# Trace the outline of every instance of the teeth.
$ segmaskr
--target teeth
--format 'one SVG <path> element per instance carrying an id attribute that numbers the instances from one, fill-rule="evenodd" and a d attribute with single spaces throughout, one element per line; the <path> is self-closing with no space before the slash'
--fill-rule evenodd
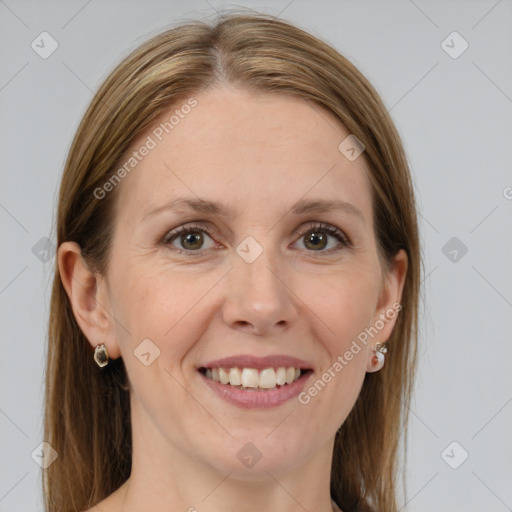
<path id="1" fill-rule="evenodd" d="M 231 385 L 238 386 L 242 384 L 241 379 L 241 373 L 239 369 L 237 368 L 231 368 L 229 372 L 229 382 Z"/>
<path id="2" fill-rule="evenodd" d="M 284 385 L 286 382 L 286 377 L 287 371 L 286 373 L 286 368 L 282 367 L 279 367 L 276 372 L 276 384 L 280 385 Z"/>
<path id="3" fill-rule="evenodd" d="M 230 381 L 229 376 L 229 372 L 228 372 L 223 368 L 219 368 L 219 372 L 220 382 L 223 384 L 228 384 Z"/>
<path id="4" fill-rule="evenodd" d="M 301 373 L 300 369 L 289 367 L 267 368 L 259 371 L 253 368 L 234 368 L 207 368 L 205 374 L 206 377 L 221 383 L 246 388 L 274 389 L 277 385 L 281 386 L 292 383 L 300 377 Z"/>
<path id="5" fill-rule="evenodd" d="M 243 387 L 249 387 L 253 388 L 258 387 L 259 383 L 259 378 L 257 369 L 243 368 L 241 376 L 241 382 Z"/>
<path id="6" fill-rule="evenodd" d="M 275 388 L 277 383 L 276 374 L 275 370 L 273 368 L 269 368 L 261 371 L 259 377 L 259 387 L 261 388 L 270 389 Z M 300 370 L 299 373 L 300 375 Z"/>

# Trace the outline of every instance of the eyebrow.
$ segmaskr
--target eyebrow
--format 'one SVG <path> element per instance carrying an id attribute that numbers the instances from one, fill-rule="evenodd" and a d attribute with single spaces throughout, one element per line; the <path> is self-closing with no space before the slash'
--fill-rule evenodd
<path id="1" fill-rule="evenodd" d="M 226 217 L 231 217 L 236 216 L 236 212 L 233 208 L 214 201 L 209 201 L 198 198 L 178 197 L 168 202 L 145 213 L 140 221 L 142 221 L 163 211 L 173 211 L 177 212 L 186 210 L 190 210 L 195 212 Z M 358 217 L 365 225 L 365 220 L 361 211 L 351 203 L 341 200 L 309 199 L 310 200 L 302 199 L 292 206 L 290 212 L 294 215 L 301 215 L 309 213 L 327 213 L 333 211 L 340 211 Z"/>

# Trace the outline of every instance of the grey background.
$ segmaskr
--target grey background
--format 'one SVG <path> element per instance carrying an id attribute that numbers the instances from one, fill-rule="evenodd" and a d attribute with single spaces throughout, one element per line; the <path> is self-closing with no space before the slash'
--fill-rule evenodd
<path id="1" fill-rule="evenodd" d="M 360 68 L 378 89 L 399 128 L 410 161 L 418 197 L 425 268 L 422 307 L 419 372 L 410 423 L 407 475 L 407 511 L 512 511 L 512 339 L 512 174 L 510 154 L 512 131 L 512 1 L 506 1 L 326 1 L 282 0 L 236 4 L 284 17 L 334 45 Z M 30 456 L 42 440 L 42 407 L 44 360 L 50 288 L 55 258 L 44 261 L 45 236 L 54 242 L 53 222 L 59 179 L 72 136 L 95 90 L 117 62 L 142 41 L 182 19 L 205 16 L 231 4 L 215 1 L 28 1 L 0 0 L 0 157 L 1 161 L 0 216 L 1 237 L 0 288 L 1 340 L 0 373 L 0 512 L 41 510 L 40 468 Z M 43 30 L 48 32 L 60 45 L 48 59 L 42 59 L 30 46 Z M 442 41 L 457 30 L 470 46 L 455 60 L 442 48 Z M 452 52 L 461 48 L 460 41 L 447 39 Z M 460 463 L 465 450 L 470 456 L 456 470 L 449 466 Z"/>

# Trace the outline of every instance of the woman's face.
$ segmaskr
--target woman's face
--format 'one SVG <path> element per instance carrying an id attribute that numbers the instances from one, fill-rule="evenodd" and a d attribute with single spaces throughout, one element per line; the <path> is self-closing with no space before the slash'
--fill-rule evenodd
<path id="1" fill-rule="evenodd" d="M 114 237 L 104 291 L 113 320 L 104 338 L 112 358 L 121 354 L 129 374 L 135 454 L 156 460 L 192 460 L 238 478 L 253 478 L 268 471 L 282 475 L 319 454 L 329 461 L 334 435 L 351 410 L 360 391 L 375 343 L 389 338 L 395 321 L 381 319 L 400 298 L 404 267 L 384 277 L 377 254 L 367 167 L 364 156 L 349 159 L 337 148 L 349 134 L 331 114 L 303 100 L 280 94 L 259 96 L 230 87 L 193 95 L 197 103 L 188 109 L 186 99 L 160 118 L 153 128 L 137 140 L 128 153 L 138 161 L 119 184 Z M 250 391 L 234 387 L 238 375 L 248 385 L 270 386 Z M 212 377 L 228 378 L 233 385 L 215 382 L 204 374 L 207 367 L 213 369 Z M 375 337 L 363 334 L 380 319 L 383 326 Z M 283 383 L 296 377 L 292 367 L 307 369 L 295 384 Z M 346 202 L 345 207 L 318 207 L 328 201 Z M 172 128 L 161 126 L 175 113 Z M 175 234 L 182 227 L 190 227 L 190 234 Z M 324 385 L 309 391 L 320 378 Z"/>

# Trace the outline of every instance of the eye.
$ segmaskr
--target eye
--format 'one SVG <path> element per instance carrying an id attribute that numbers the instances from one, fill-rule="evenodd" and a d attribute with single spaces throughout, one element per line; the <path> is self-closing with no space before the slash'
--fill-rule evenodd
<path id="1" fill-rule="evenodd" d="M 304 229 L 301 230 L 301 238 L 299 239 L 304 241 L 303 245 L 311 252 L 325 252 L 330 253 L 340 249 L 339 246 L 349 247 L 351 245 L 348 238 L 340 229 L 325 223 L 308 224 Z M 329 245 L 329 237 L 335 238 L 338 242 L 338 244 L 334 244 L 334 250 L 332 246 L 327 250 L 323 250 Z"/>
<path id="2" fill-rule="evenodd" d="M 203 247 L 205 239 L 204 233 L 208 233 L 213 234 L 214 230 L 211 226 L 200 224 L 195 224 L 191 225 L 183 225 L 166 235 L 162 243 L 166 245 L 172 245 L 178 252 L 190 255 L 195 252 L 197 253 L 201 249 L 206 249 L 214 247 Z M 209 239 L 213 241 L 208 235 L 206 235 Z M 181 246 L 176 247 L 175 243 Z"/>
<path id="3" fill-rule="evenodd" d="M 190 256 L 200 255 L 202 250 L 215 248 L 215 243 L 208 234 L 212 234 L 216 231 L 211 225 L 196 223 L 189 225 L 184 225 L 177 228 L 166 235 L 162 241 L 162 244 L 170 246 L 180 253 Z M 339 229 L 331 225 L 322 223 L 309 224 L 302 228 L 299 235 L 299 240 L 304 240 L 303 244 L 308 252 L 319 252 L 330 253 L 335 252 L 343 247 L 350 247 L 351 244 L 347 236 Z M 327 250 L 323 250 L 329 245 L 329 238 L 335 239 L 339 242 Z M 207 238 L 212 242 L 209 247 L 204 247 L 204 243 Z"/>

